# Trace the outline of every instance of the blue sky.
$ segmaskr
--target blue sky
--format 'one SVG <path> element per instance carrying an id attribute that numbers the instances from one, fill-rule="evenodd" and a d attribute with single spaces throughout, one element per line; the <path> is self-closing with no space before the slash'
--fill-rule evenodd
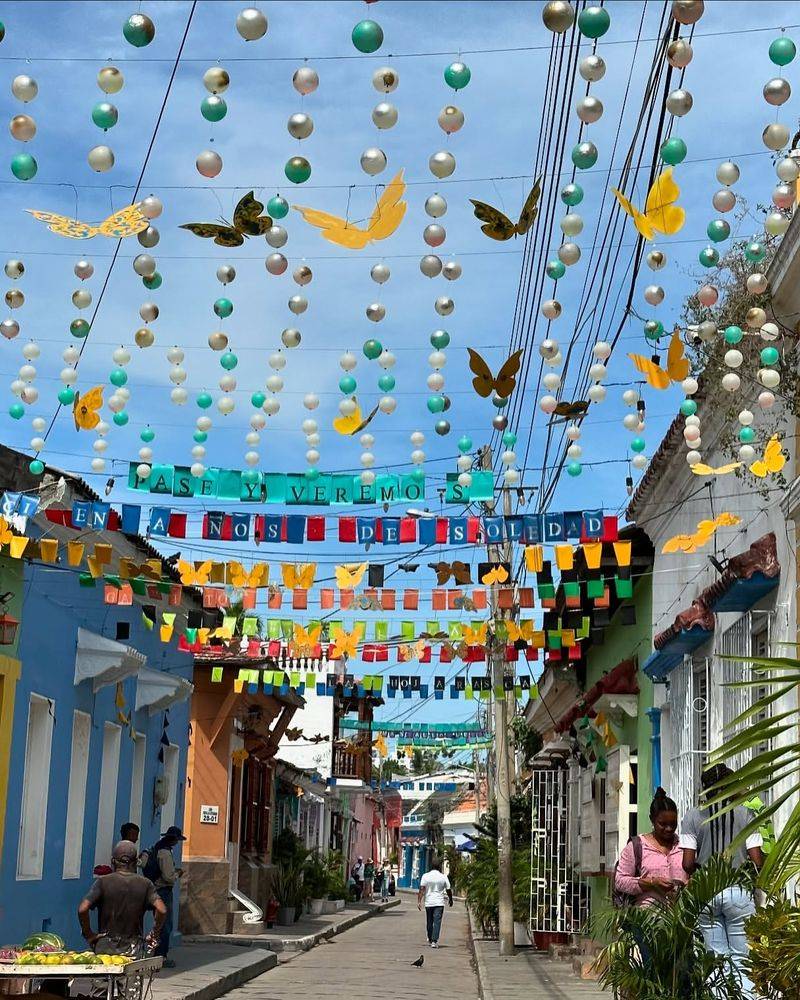
<path id="1" fill-rule="evenodd" d="M 470 389 L 465 347 L 479 348 L 494 368 L 505 358 L 520 271 L 522 241 L 495 244 L 482 235 L 467 198 L 487 200 L 515 218 L 528 190 L 540 123 L 550 37 L 540 21 L 541 3 L 320 3 L 262 3 L 271 25 L 264 39 L 246 44 L 233 29 L 240 3 L 200 2 L 141 189 L 162 197 L 161 240 L 153 252 L 165 284 L 149 294 L 130 265 L 140 248 L 134 238 L 124 244 L 80 365 L 79 388 L 107 382 L 115 346 L 131 347 L 129 425 L 108 434 L 109 469 L 121 474 L 137 457 L 140 429 L 148 421 L 155 430 L 154 460 L 189 465 L 198 391 L 218 392 L 219 357 L 206 346 L 209 332 L 224 328 L 239 359 L 235 413 L 223 418 L 213 407 L 207 464 L 241 467 L 253 391 L 262 389 L 283 327 L 299 326 L 303 345 L 288 354 L 280 410 L 261 435 L 261 469 L 296 472 L 305 468 L 302 420 L 312 415 L 321 425 L 320 470 L 359 469 L 359 440 L 338 438 L 329 426 L 340 400 L 338 356 L 348 348 L 360 357 L 355 373 L 364 405 L 376 402 L 378 369 L 361 355 L 362 342 L 373 335 L 397 355 L 397 411 L 374 421 L 376 471 L 408 466 L 411 431 L 423 430 L 430 478 L 455 470 L 456 441 L 466 432 L 477 446 L 488 439 L 493 408 Z M 99 294 L 115 243 L 99 238 L 84 244 L 54 236 L 22 210 L 37 207 L 95 221 L 129 202 L 190 9 L 186 2 L 143 4 L 157 26 L 155 42 L 141 50 L 125 44 L 121 29 L 132 3 L 26 3 L 0 8 L 7 32 L 0 48 L 7 118 L 24 111 L 35 118 L 39 132 L 29 147 L 40 165 L 35 182 L 17 183 L 7 168 L 0 185 L 1 253 L 25 262 L 20 338 L 1 344 L 0 372 L 8 384 L 16 375 L 26 340 L 37 340 L 39 402 L 19 423 L 1 415 L 4 442 L 26 449 L 32 436 L 30 416 L 53 414 L 73 308 L 74 262 L 84 254 L 96 265 L 88 289 Z M 766 204 L 775 179 L 760 131 L 775 116 L 761 98 L 762 84 L 774 74 L 766 50 L 788 12 L 785 4 L 712 2 L 699 25 L 685 85 L 694 95 L 694 110 L 674 130 L 688 143 L 689 158 L 675 171 L 688 217 L 684 230 L 666 247 L 670 266 L 657 274 L 668 295 L 656 314 L 669 327 L 691 282 L 712 209 L 716 161 L 732 156 L 743 170 L 737 193 Z M 279 189 L 289 200 L 345 215 L 366 217 L 375 203 L 375 184 L 358 166 L 362 150 L 375 144 L 384 148 L 390 164 L 377 181 L 388 181 L 401 166 L 406 170 L 408 213 L 396 236 L 358 254 L 334 248 L 292 211 L 287 219 L 289 271 L 279 278 L 267 275 L 263 240 L 225 251 L 178 228 L 181 223 L 229 217 L 240 196 L 252 188 L 265 201 Z M 635 61 L 633 44 L 643 5 L 610 1 L 612 28 L 598 44 L 609 71 L 591 90 L 605 103 L 605 115 L 588 133 L 601 152 L 596 169 L 583 175 L 584 257 L 558 286 L 566 311 L 553 333 L 566 341 L 583 280 L 619 118 L 625 148 L 650 61 L 660 4 L 646 5 L 644 39 Z M 584 461 L 607 462 L 559 484 L 553 508 L 616 507 L 624 500 L 628 434 L 623 429 L 619 386 L 584 424 Z M 425 198 L 437 190 L 449 200 L 442 258 L 460 260 L 464 276 L 455 283 L 421 276 Z M 452 399 L 450 436 L 438 438 L 425 405 L 430 333 L 440 326 L 451 332 L 445 390 Z M 75 432 L 70 415 L 62 410 L 43 458 L 81 474 L 99 489 L 109 475 L 90 473 L 92 434 Z M 377 132 L 369 115 L 380 97 L 370 80 L 379 64 L 397 68 L 401 85 L 389 98 L 399 109 L 399 122 L 392 131 Z M 200 116 L 204 70 L 218 62 L 231 73 L 225 121 L 212 126 Z M 646 440 L 651 454 L 682 397 L 674 390 L 649 396 Z M 645 350 L 639 320 L 630 321 L 610 363 L 609 382 L 629 382 L 633 374 L 625 350 Z M 183 408 L 171 404 L 166 349 L 175 343 L 185 348 L 190 400 Z M 375 56 L 359 56 L 349 40 L 353 24 L 366 15 L 382 23 L 386 42 Z M 150 299 L 159 305 L 155 345 L 144 352 L 132 345 L 140 304 Z M 295 319 L 286 302 L 298 290 L 290 271 L 303 260 L 314 270 L 307 313 Z M 443 81 L 443 69 L 461 53 L 473 72 L 470 86 L 455 97 Z M 312 162 L 312 179 L 295 191 L 283 178 L 284 161 L 299 152 Z M 292 89 L 292 72 L 306 60 L 320 73 L 320 89 L 303 99 Z M 121 93 L 105 99 L 96 84 L 97 70 L 108 62 L 122 69 L 126 83 Z M 443 147 L 455 153 L 458 170 L 442 183 L 428 173 L 428 156 Z M 466 114 L 465 128 L 448 139 L 436 124 L 439 109 L 454 101 Z M 36 77 L 40 95 L 25 108 L 10 95 L 10 80 L 20 72 Z M 90 109 L 103 98 L 119 108 L 119 123 L 105 135 L 91 123 Z M 105 141 L 116 153 L 114 170 L 95 175 L 85 160 L 89 148 Z M 195 169 L 195 156 L 214 147 L 225 160 L 222 174 L 208 182 Z M 288 116 L 301 109 L 314 117 L 314 134 L 300 144 L 285 130 Z M 537 414 L 526 482 L 537 483 L 542 456 L 542 414 Z M 463 701 L 420 708 L 422 719 L 468 715 Z M 621 318 L 617 312 L 582 335 L 594 341 L 610 334 Z M 349 561 L 359 553 L 326 543 L 320 562 Z M 391 280 L 380 288 L 369 279 L 370 266 L 380 260 L 391 266 Z M 236 266 L 237 280 L 224 291 L 213 275 L 221 262 Z M 221 324 L 211 309 L 220 294 L 234 301 L 234 314 Z M 523 399 L 522 424 L 526 428 L 538 410 L 532 383 Z M 432 309 L 437 295 L 453 296 L 456 312 L 443 320 Z M 387 307 L 383 323 L 370 324 L 363 310 L 378 299 Z M 301 404 L 305 392 L 319 393 L 322 405 L 310 415 Z M 642 273 L 634 305 L 648 316 L 641 292 L 653 276 Z M 5 133 L 5 163 L 23 147 Z M 203 556 L 209 546 L 181 543 L 184 555 Z M 111 499 L 131 502 L 122 475 Z M 746 238 L 759 230 L 749 218 L 738 233 Z M 287 547 L 257 557 L 290 558 Z M 778 116 L 793 125 L 791 101 Z M 622 104 L 633 59 L 630 99 Z M 572 115 L 568 151 L 579 127 Z M 407 581 L 428 588 L 430 577 Z"/>

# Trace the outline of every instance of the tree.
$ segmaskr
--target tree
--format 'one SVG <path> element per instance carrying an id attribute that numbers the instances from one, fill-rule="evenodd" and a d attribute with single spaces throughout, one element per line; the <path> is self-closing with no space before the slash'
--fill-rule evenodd
<path id="1" fill-rule="evenodd" d="M 439 765 L 437 756 L 432 750 L 413 749 L 410 767 L 410 773 L 415 776 L 430 774 L 434 773 L 439 770 Z"/>

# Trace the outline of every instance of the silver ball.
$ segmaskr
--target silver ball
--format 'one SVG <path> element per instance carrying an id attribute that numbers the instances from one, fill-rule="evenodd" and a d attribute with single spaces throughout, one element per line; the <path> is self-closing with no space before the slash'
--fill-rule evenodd
<path id="1" fill-rule="evenodd" d="M 82 280 L 86 280 L 92 276 L 94 272 L 94 268 L 91 262 L 85 259 L 80 259 L 74 266 L 74 272 L 77 277 Z"/>
<path id="2" fill-rule="evenodd" d="M 114 94 L 119 92 L 124 86 L 124 77 L 121 71 L 117 68 L 113 66 L 105 66 L 98 72 L 97 81 L 99 87 L 105 94 Z"/>
<path id="3" fill-rule="evenodd" d="M 448 151 L 442 150 L 433 154 L 429 159 L 429 169 L 434 176 L 440 179 L 448 177 L 455 171 L 456 165 L 455 157 Z"/>
<path id="4" fill-rule="evenodd" d="M 449 421 L 443 419 L 437 421 L 435 425 L 435 430 L 438 435 L 442 436 L 446 436 L 450 432 L 451 426 Z"/>
<path id="5" fill-rule="evenodd" d="M 155 303 L 147 302 L 141 305 L 139 312 L 141 319 L 146 323 L 155 321 L 159 315 L 159 308 Z"/>
<path id="6" fill-rule="evenodd" d="M 795 202 L 796 194 L 796 185 L 787 183 L 779 183 L 773 191 L 772 199 L 777 208 L 782 209 L 788 209 L 792 208 Z"/>
<path id="7" fill-rule="evenodd" d="M 436 299 L 434 306 L 435 309 L 438 314 L 444 316 L 449 315 L 454 311 L 455 305 L 454 301 L 449 296 L 441 296 Z"/>
<path id="8" fill-rule="evenodd" d="M 227 89 L 230 83 L 230 77 L 227 71 L 223 68 L 219 66 L 212 66 L 204 73 L 203 80 L 204 85 L 209 92 L 213 94 L 221 94 Z"/>
<path id="9" fill-rule="evenodd" d="M 30 141 L 35 135 L 37 130 L 35 121 L 31 116 L 22 114 L 13 116 L 9 125 L 9 129 L 12 136 L 19 141 L 24 142 Z"/>
<path id="10" fill-rule="evenodd" d="M 95 172 L 105 172 L 109 170 L 113 167 L 115 160 L 113 152 L 108 146 L 102 145 L 91 148 L 88 154 L 87 159 L 90 166 Z"/>
<path id="11" fill-rule="evenodd" d="M 580 121 L 586 124 L 596 123 L 602 117 L 604 110 L 603 104 L 598 98 L 588 95 L 579 100 L 576 106 L 576 114 Z"/>
<path id="12" fill-rule="evenodd" d="M 288 233 L 284 227 L 275 223 L 273 226 L 268 229 L 265 235 L 266 242 L 273 248 L 278 249 L 284 246 L 288 240 Z"/>
<path id="13" fill-rule="evenodd" d="M 376 127 L 382 130 L 387 130 L 393 128 L 396 124 L 398 120 L 398 112 L 396 107 L 392 104 L 388 102 L 379 102 L 372 111 L 372 120 Z"/>
<path id="14" fill-rule="evenodd" d="M 670 114 L 680 117 L 685 115 L 691 111 L 693 104 L 693 98 L 690 92 L 684 89 L 677 89 L 668 94 L 666 105 Z"/>
<path id="15" fill-rule="evenodd" d="M 495 430 L 502 432 L 508 427 L 508 418 L 504 414 L 498 413 L 492 419 L 492 425 Z"/>
<path id="16" fill-rule="evenodd" d="M 203 176 L 209 178 L 214 178 L 222 171 L 223 163 L 221 156 L 213 150 L 205 150 L 199 154 L 196 160 L 196 170 Z"/>
<path id="17" fill-rule="evenodd" d="M 287 328 L 282 331 L 281 340 L 284 346 L 290 349 L 299 346 L 301 339 L 301 334 L 299 330 L 294 328 Z"/>
<path id="18" fill-rule="evenodd" d="M 791 87 L 787 80 L 780 78 L 775 78 L 770 80 L 764 85 L 763 94 L 765 101 L 772 106 L 781 106 L 791 97 Z"/>
<path id="19" fill-rule="evenodd" d="M 218 281 L 224 285 L 231 283 L 235 280 L 236 274 L 235 268 L 231 265 L 222 265 L 217 268 L 216 275 Z"/>
<path id="20" fill-rule="evenodd" d="M 17 280 L 24 274 L 25 268 L 23 262 L 17 259 L 9 259 L 4 266 L 4 270 L 7 277 L 13 280 Z"/>
<path id="21" fill-rule="evenodd" d="M 133 269 L 139 276 L 146 277 L 152 276 L 156 269 L 156 261 L 150 254 L 140 254 L 133 260 Z"/>
<path id="22" fill-rule="evenodd" d="M 688 25 L 696 23 L 703 16 L 704 10 L 704 0 L 674 0 L 672 7 L 672 15 L 676 21 L 684 25 Z"/>
<path id="23" fill-rule="evenodd" d="M 441 259 L 435 255 L 430 254 L 422 257 L 420 261 L 420 270 L 425 277 L 433 278 L 439 275 L 442 271 L 443 267 Z"/>
<path id="24" fill-rule="evenodd" d="M 445 242 L 446 236 L 446 231 L 444 227 L 435 223 L 427 225 L 423 233 L 423 238 L 427 245 L 435 248 L 440 246 Z"/>
<path id="25" fill-rule="evenodd" d="M 163 211 L 163 204 L 159 198 L 153 195 L 149 195 L 143 199 L 140 205 L 140 210 L 145 217 L 151 220 L 160 216 Z"/>
<path id="26" fill-rule="evenodd" d="M 716 177 L 718 181 L 728 187 L 736 183 L 740 176 L 740 171 L 737 165 L 731 161 L 724 161 L 717 166 L 716 171 Z"/>
<path id="27" fill-rule="evenodd" d="M 665 295 L 664 289 L 660 286 L 656 285 L 648 285 L 644 291 L 644 298 L 647 303 L 651 305 L 656 306 L 663 302 Z"/>
<path id="28" fill-rule="evenodd" d="M 288 262 L 285 256 L 279 253 L 273 253 L 266 259 L 265 264 L 267 271 L 274 276 L 278 276 L 284 273 L 288 266 Z"/>
<path id="29" fill-rule="evenodd" d="M 732 210 L 736 204 L 736 196 L 729 188 L 722 188 L 716 192 L 712 197 L 712 204 L 715 209 L 721 213 L 725 213 Z"/>
<path id="30" fill-rule="evenodd" d="M 462 273 L 462 266 L 456 261 L 452 260 L 444 263 L 442 270 L 443 276 L 448 280 L 458 280 Z"/>
<path id="31" fill-rule="evenodd" d="M 557 341 L 551 338 L 547 338 L 541 342 L 538 348 L 541 357 L 545 360 L 552 360 L 559 352 L 559 346 Z"/>
<path id="32" fill-rule="evenodd" d="M 19 334 L 20 330 L 19 324 L 14 320 L 9 318 L 0 322 L 0 335 L 9 340 L 13 339 Z"/>
<path id="33" fill-rule="evenodd" d="M 787 156 L 780 160 L 776 166 L 776 172 L 780 180 L 789 183 L 796 181 L 800 172 L 800 167 L 793 158 Z"/>
<path id="34" fill-rule="evenodd" d="M 788 126 L 782 123 L 771 123 L 762 131 L 762 140 L 765 146 L 771 150 L 777 151 L 785 147 L 789 141 L 790 133 Z"/>
<path id="35" fill-rule="evenodd" d="M 433 218 L 439 218 L 445 215 L 447 211 L 447 203 L 444 197 L 437 193 L 428 197 L 425 202 L 425 210 L 426 214 Z"/>
<path id="36" fill-rule="evenodd" d="M 579 246 L 573 242 L 564 242 L 559 248 L 557 253 L 559 258 L 565 265 L 570 266 L 578 262 L 581 256 L 581 251 Z"/>
<path id="37" fill-rule="evenodd" d="M 215 351 L 220 351 L 225 349 L 228 345 L 228 338 L 226 334 L 220 331 L 215 331 L 210 334 L 208 338 L 208 343 L 210 348 Z"/>
<path id="38" fill-rule="evenodd" d="M 313 277 L 313 273 L 310 267 L 306 265 L 299 265 L 293 272 L 293 279 L 297 285 L 304 286 L 310 283 Z"/>
<path id="39" fill-rule="evenodd" d="M 380 303 L 373 303 L 368 305 L 365 311 L 368 319 L 373 322 L 380 322 L 385 318 L 386 312 L 385 306 Z"/>
<path id="40" fill-rule="evenodd" d="M 236 29 L 239 34 L 244 40 L 249 41 L 257 40 L 264 36 L 268 29 L 268 22 L 266 17 L 261 11 L 256 8 L 245 8 L 237 15 L 236 22 Z"/>
<path id="41" fill-rule="evenodd" d="M 300 315 L 306 311 L 308 307 L 308 301 L 305 296 L 295 295 L 288 300 L 288 305 L 291 312 L 296 315 Z"/>
<path id="42" fill-rule="evenodd" d="M 381 263 L 377 263 L 370 269 L 370 276 L 372 280 L 379 284 L 382 284 L 389 280 L 391 274 L 390 269 L 386 264 Z"/>
<path id="43" fill-rule="evenodd" d="M 397 87 L 399 83 L 399 75 L 396 70 L 390 67 L 380 67 L 373 73 L 372 82 L 375 89 L 380 92 L 386 93 L 393 92 Z"/>
<path id="44" fill-rule="evenodd" d="M 440 112 L 437 119 L 439 125 L 446 134 L 452 134 L 458 131 L 463 127 L 465 119 L 464 113 L 456 105 L 446 105 Z"/>
<path id="45" fill-rule="evenodd" d="M 319 85 L 319 77 L 317 72 L 312 68 L 308 66 L 302 66 L 297 69 L 293 75 L 292 82 L 295 89 L 300 94 L 305 96 L 316 90 Z"/>
<path id="46" fill-rule="evenodd" d="M 38 84 L 32 77 L 23 74 L 18 76 L 13 79 L 11 89 L 14 96 L 23 103 L 27 103 L 34 100 L 38 93 Z"/>
<path id="47" fill-rule="evenodd" d="M 91 305 L 92 299 L 91 293 L 86 289 L 77 289 L 72 295 L 72 302 L 75 307 L 79 309 L 84 309 Z"/>
<path id="48" fill-rule="evenodd" d="M 606 70 L 606 64 L 602 57 L 596 54 L 592 54 L 583 58 L 579 64 L 579 72 L 583 80 L 590 82 L 597 82 L 601 80 L 605 74 Z"/>
<path id="49" fill-rule="evenodd" d="M 568 0 L 550 0 L 545 5 L 542 11 L 542 19 L 546 28 L 553 33 L 562 34 L 571 27 L 575 19 L 575 12 Z"/>
<path id="50" fill-rule="evenodd" d="M 689 65 L 693 57 L 693 50 L 691 44 L 683 38 L 679 38 L 672 41 L 669 45 L 667 51 L 667 57 L 668 61 L 673 68 L 684 68 Z"/>
<path id="51" fill-rule="evenodd" d="M 146 230 L 140 231 L 137 235 L 137 239 L 141 246 L 150 249 L 155 247 L 160 242 L 160 234 L 157 228 L 149 225 Z"/>
<path id="52" fill-rule="evenodd" d="M 361 154 L 360 163 L 362 170 L 370 176 L 374 176 L 380 173 L 386 168 L 387 162 L 386 154 L 380 149 L 376 147 L 370 147 Z"/>
<path id="53" fill-rule="evenodd" d="M 312 118 L 307 114 L 300 112 L 291 115 L 288 120 L 287 125 L 287 130 L 292 137 L 300 140 L 308 138 L 312 134 L 314 127 Z"/>

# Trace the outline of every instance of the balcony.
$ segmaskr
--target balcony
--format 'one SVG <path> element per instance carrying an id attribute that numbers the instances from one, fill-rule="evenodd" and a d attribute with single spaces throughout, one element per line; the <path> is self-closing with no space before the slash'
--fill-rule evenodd
<path id="1" fill-rule="evenodd" d="M 369 783 L 371 776 L 371 753 L 357 753 L 342 747 L 333 747 L 332 777 L 336 778 L 344 778 L 360 780 Z"/>

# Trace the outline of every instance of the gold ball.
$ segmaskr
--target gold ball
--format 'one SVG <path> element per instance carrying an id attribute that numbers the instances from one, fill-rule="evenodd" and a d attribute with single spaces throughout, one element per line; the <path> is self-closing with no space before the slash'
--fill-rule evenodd
<path id="1" fill-rule="evenodd" d="M 228 87 L 230 83 L 230 77 L 228 72 L 223 68 L 219 66 L 212 66 L 204 73 L 203 80 L 204 85 L 209 92 L 213 94 L 219 94 L 224 92 Z"/>
<path id="2" fill-rule="evenodd" d="M 768 319 L 766 313 L 761 307 L 752 307 L 747 311 L 746 318 L 746 323 L 749 328 L 754 329 L 760 329 Z"/>
<path id="3" fill-rule="evenodd" d="M 16 140 L 26 142 L 34 137 L 36 133 L 36 125 L 34 119 L 27 115 L 15 115 L 11 120 L 9 126 L 11 134 Z"/>
<path id="4" fill-rule="evenodd" d="M 122 72 L 117 68 L 113 66 L 105 66 L 99 72 L 97 78 L 97 82 L 100 89 L 107 94 L 116 94 L 124 87 L 124 78 Z"/>
<path id="5" fill-rule="evenodd" d="M 211 333 L 208 338 L 208 343 L 212 350 L 217 351 L 224 350 L 228 344 L 228 338 L 226 334 L 220 331 L 216 331 Z"/>
<path id="6" fill-rule="evenodd" d="M 575 17 L 575 13 L 570 3 L 565 0 L 550 0 L 545 6 L 542 12 L 542 18 L 546 28 L 552 32 L 560 34 L 568 30 L 574 22 Z"/>
<path id="7" fill-rule="evenodd" d="M 24 303 L 25 299 L 22 291 L 13 287 L 5 293 L 5 301 L 9 308 L 13 309 L 21 307 Z"/>
<path id="8" fill-rule="evenodd" d="M 136 331 L 134 338 L 136 345 L 143 349 L 150 347 L 154 343 L 155 339 L 153 332 L 148 327 L 142 327 Z"/>

